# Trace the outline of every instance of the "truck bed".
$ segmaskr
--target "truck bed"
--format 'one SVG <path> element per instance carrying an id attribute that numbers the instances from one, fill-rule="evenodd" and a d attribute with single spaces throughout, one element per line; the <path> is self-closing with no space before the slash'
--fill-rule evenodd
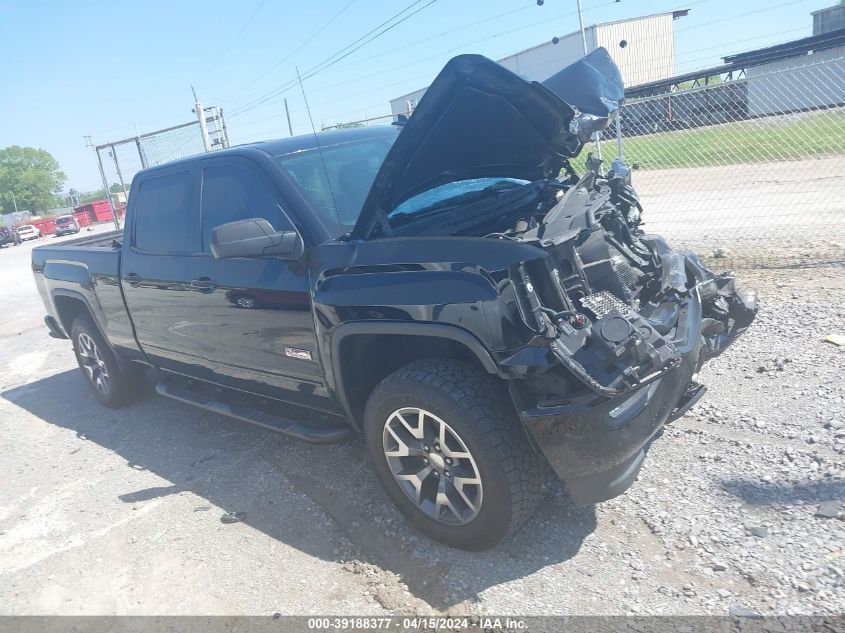
<path id="1" fill-rule="evenodd" d="M 122 231 L 112 231 L 87 236 L 64 242 L 37 247 L 32 250 L 32 266 L 36 286 L 44 301 L 52 331 L 59 332 L 63 327 L 67 335 L 72 321 L 62 321 L 57 301 L 82 301 L 104 334 L 112 341 L 132 340 L 131 327 L 120 289 L 119 275 L 121 254 L 120 244 L 115 240 L 122 237 Z"/>
<path id="2" fill-rule="evenodd" d="M 32 252 L 32 263 L 37 283 L 41 275 L 48 280 L 54 280 L 60 285 L 74 285 L 91 283 L 94 277 L 107 276 L 116 279 L 119 271 L 120 253 L 120 244 L 114 240 L 122 236 L 122 232 L 115 231 L 108 233 L 85 237 L 53 245 L 45 245 L 34 248 Z"/>
<path id="3" fill-rule="evenodd" d="M 93 235 L 84 236 L 62 242 L 58 247 L 76 247 L 80 246 L 95 247 L 114 247 L 113 240 L 120 240 L 123 235 L 123 230 L 115 230 L 104 233 L 100 233 Z"/>

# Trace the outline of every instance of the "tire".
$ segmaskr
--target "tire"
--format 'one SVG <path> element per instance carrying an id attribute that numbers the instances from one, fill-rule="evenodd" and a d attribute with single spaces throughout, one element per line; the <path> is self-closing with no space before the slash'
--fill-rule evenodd
<path id="1" fill-rule="evenodd" d="M 484 550 L 492 547 L 511 535 L 532 515 L 541 498 L 542 484 L 542 461 L 528 440 L 502 384 L 479 368 L 454 359 L 424 359 L 405 366 L 383 380 L 370 395 L 365 410 L 364 430 L 366 443 L 378 478 L 392 500 L 415 527 L 430 538 L 450 546 L 467 550 Z M 446 492 L 449 505 L 438 501 L 441 492 Z M 437 445 L 437 436 L 446 440 L 447 447 Z M 411 497 L 418 491 L 420 502 Z"/>
<path id="2" fill-rule="evenodd" d="M 145 384 L 143 372 L 140 368 L 122 368 L 118 363 L 114 354 L 90 316 L 82 315 L 74 320 L 71 329 L 71 337 L 75 354 L 82 373 L 97 400 L 107 407 L 117 408 L 129 403 L 143 393 Z"/>

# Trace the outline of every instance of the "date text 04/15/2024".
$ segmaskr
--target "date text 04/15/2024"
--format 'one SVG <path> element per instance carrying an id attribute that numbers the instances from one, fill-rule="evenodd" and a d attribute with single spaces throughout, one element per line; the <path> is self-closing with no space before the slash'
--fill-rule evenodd
<path id="1" fill-rule="evenodd" d="M 454 631 L 467 630 L 490 631 L 512 630 L 517 631 L 526 629 L 527 623 L 523 620 L 511 617 L 491 617 L 476 616 L 472 617 L 406 617 L 402 618 L 382 617 L 340 617 L 336 618 L 326 617 L 308 618 L 308 629 L 318 631 L 353 630 L 382 630 L 399 629 L 405 631 L 423 630 L 428 631 Z"/>

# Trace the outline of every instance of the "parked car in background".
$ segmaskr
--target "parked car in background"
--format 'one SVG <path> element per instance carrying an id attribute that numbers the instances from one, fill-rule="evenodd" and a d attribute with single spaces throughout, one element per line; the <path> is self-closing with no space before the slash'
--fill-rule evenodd
<path id="1" fill-rule="evenodd" d="M 0 248 L 8 244 L 17 245 L 21 243 L 21 240 L 16 231 L 12 228 L 0 227 Z"/>
<path id="2" fill-rule="evenodd" d="M 40 229 L 30 224 L 23 224 L 25 225 L 18 226 L 16 230 L 19 238 L 23 241 L 25 241 L 42 237 L 43 235 Z"/>
<path id="3" fill-rule="evenodd" d="M 80 226 L 76 218 L 72 215 L 64 215 L 56 218 L 55 225 L 55 236 L 58 237 L 63 235 L 79 233 L 80 229 Z"/>

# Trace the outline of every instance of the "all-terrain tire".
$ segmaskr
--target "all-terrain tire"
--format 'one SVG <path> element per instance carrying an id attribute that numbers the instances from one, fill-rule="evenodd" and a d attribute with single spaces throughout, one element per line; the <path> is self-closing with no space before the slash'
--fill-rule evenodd
<path id="1" fill-rule="evenodd" d="M 94 396 L 105 406 L 115 408 L 123 406 L 140 397 L 145 391 L 146 384 L 143 369 L 133 366 L 121 367 L 114 354 L 90 316 L 81 314 L 72 323 L 70 334 L 74 350 L 80 369 Z"/>
<path id="2" fill-rule="evenodd" d="M 492 547 L 511 535 L 532 515 L 542 496 L 542 460 L 529 441 L 516 415 L 504 384 L 477 367 L 457 360 L 433 358 L 413 362 L 385 378 L 370 395 L 365 410 L 365 440 L 377 474 L 388 495 L 414 526 L 429 537 L 450 546 L 468 550 L 482 550 Z M 480 508 L 472 519 L 462 524 L 448 524 L 426 512 L 400 485 L 393 472 L 385 447 L 385 427 L 393 413 L 400 410 L 425 410 L 434 419 L 447 424 L 470 453 L 481 480 Z"/>

